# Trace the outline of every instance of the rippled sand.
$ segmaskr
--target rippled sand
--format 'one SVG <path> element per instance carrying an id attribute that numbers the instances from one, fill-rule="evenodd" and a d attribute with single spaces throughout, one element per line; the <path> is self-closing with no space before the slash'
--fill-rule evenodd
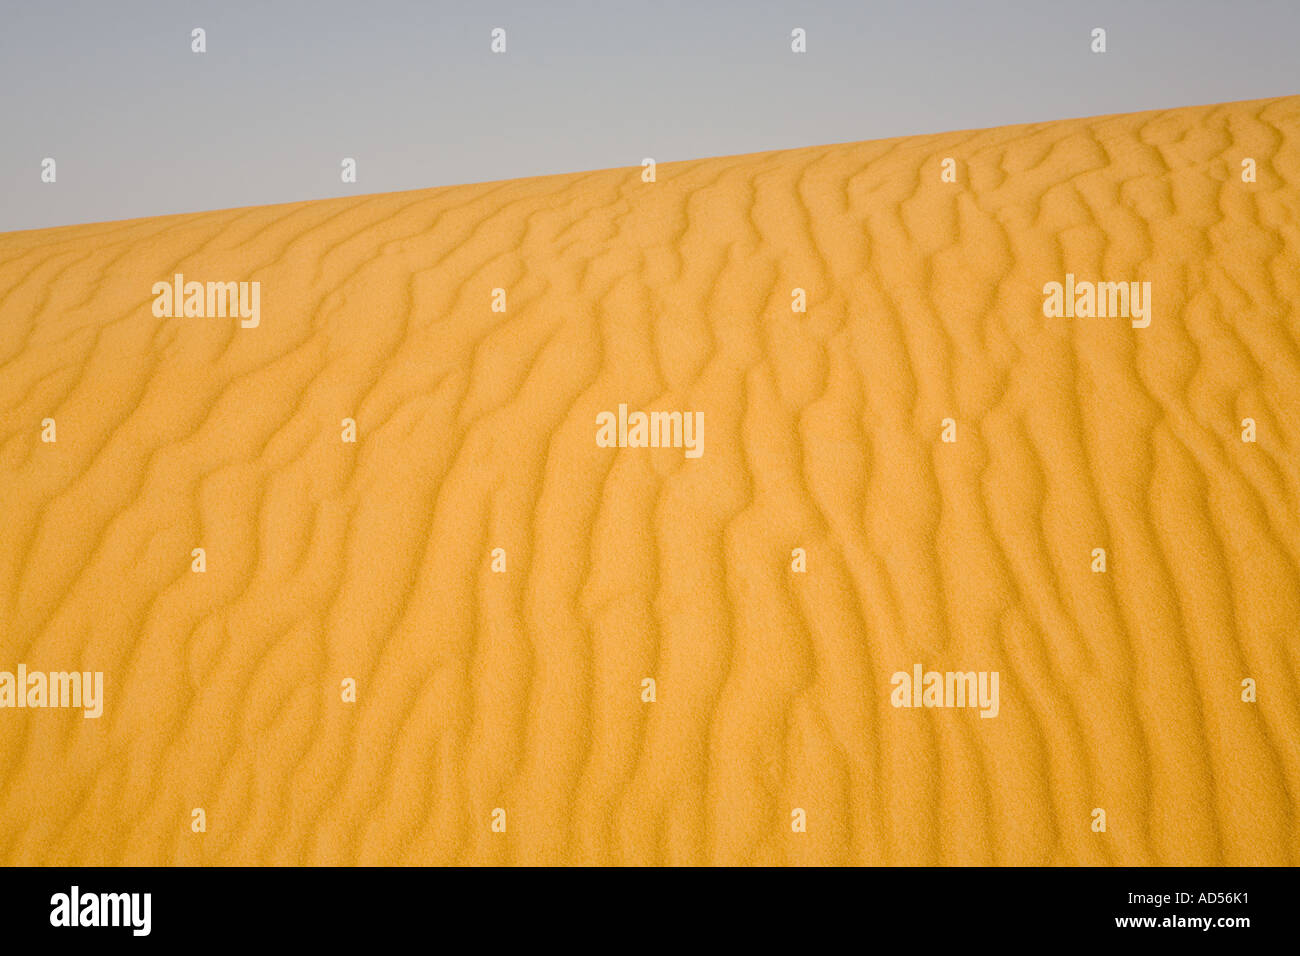
<path id="1" fill-rule="evenodd" d="M 0 862 L 15 864 L 451 863 L 1296 864 L 1300 846 L 1300 96 L 1281 99 L 663 164 L 650 184 L 638 168 L 0 235 L 0 669 L 103 670 L 108 700 L 98 721 L 73 710 L 0 709 Z M 1042 286 L 1065 277 L 1152 282 L 1153 322 L 1137 330 L 1125 318 L 1045 318 Z M 180 272 L 188 279 L 261 282 L 261 323 L 153 316 L 151 286 Z M 929 669 L 1000 672 L 1000 712 L 891 707 L 892 673 Z M 619 407 L 703 412 L 704 451 L 597 447 L 595 417 Z M 1242 158 L 1257 160 L 1257 183 L 1241 182 Z M 791 311 L 793 287 L 807 290 L 807 314 Z M 942 158 L 956 159 L 957 183 L 941 182 Z M 341 441 L 342 419 L 356 419 L 357 443 Z M 492 289 L 506 289 L 507 312 L 492 312 Z M 1093 548 L 1106 548 L 1107 572 L 1092 571 Z"/>

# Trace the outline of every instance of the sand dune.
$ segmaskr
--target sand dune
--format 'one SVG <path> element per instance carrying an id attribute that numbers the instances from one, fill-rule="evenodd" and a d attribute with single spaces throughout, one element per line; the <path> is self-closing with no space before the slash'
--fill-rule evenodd
<path id="1" fill-rule="evenodd" d="M 0 862 L 8 864 L 809 864 L 1297 864 L 1300 852 L 1300 96 L 1279 99 L 676 163 L 553 177 L 0 235 L 0 671 L 103 672 L 103 717 L 87 720 L 77 708 L 0 708 Z M 187 280 L 260 283 L 260 319 L 155 316 L 153 285 Z M 1077 281 L 1150 283 L 1150 319 L 1044 315 L 1044 285 Z M 893 674 L 997 671 L 998 709 L 894 706 Z M 702 451 L 598 445 L 598 414 L 701 412 Z"/>

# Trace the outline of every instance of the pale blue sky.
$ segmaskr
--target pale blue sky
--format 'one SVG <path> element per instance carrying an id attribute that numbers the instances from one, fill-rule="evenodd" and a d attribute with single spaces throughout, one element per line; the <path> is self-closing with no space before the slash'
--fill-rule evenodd
<path id="1" fill-rule="evenodd" d="M 1019 2 L 692 0 L 501 2 L 284 0 L 0 1 L 0 231 L 632 165 L 648 155 L 662 161 L 1297 93 L 1300 3 L 1290 0 Z M 339 182 L 339 161 L 356 156 L 360 174 L 356 186 Z M 1094 26 L 1107 28 L 1109 51 L 1099 57 L 1088 50 Z M 509 31 L 506 55 L 489 52 L 490 30 L 498 25 Z M 57 159 L 58 183 L 41 184 L 40 163 L 46 155 Z M 790 53 L 790 29 L 807 29 L 808 53 Z M 208 53 L 190 53 L 190 30 L 207 29 Z"/>

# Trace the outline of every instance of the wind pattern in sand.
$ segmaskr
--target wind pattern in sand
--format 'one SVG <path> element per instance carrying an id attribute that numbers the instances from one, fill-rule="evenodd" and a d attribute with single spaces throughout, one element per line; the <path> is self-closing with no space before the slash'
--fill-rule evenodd
<path id="1" fill-rule="evenodd" d="M 650 184 L 638 168 L 0 235 L 0 665 L 105 671 L 104 717 L 54 710 L 0 711 L 0 860 L 7 864 L 1297 864 L 1300 849 L 1300 96 L 1270 100 L 664 164 Z M 173 275 L 262 282 L 262 323 L 153 316 L 150 286 Z M 1153 322 L 1044 317 L 1042 287 L 1066 274 L 1152 282 Z M 891 707 L 891 673 L 925 668 L 1001 672 L 1001 713 Z M 595 415 L 618 407 L 701 410 L 705 453 L 596 446 Z M 807 313 L 791 312 L 791 289 L 807 290 Z M 356 419 L 357 443 L 340 441 L 342 419 Z M 940 181 L 943 158 L 956 159 L 957 183 Z M 57 420 L 57 443 L 41 442 L 43 419 Z M 1107 549 L 1106 573 L 1090 569 L 1093 548 Z M 791 832 L 792 809 L 806 811 L 807 833 Z M 205 549 L 206 572 L 191 572 L 191 549 Z M 1257 422 L 1257 442 L 1241 441 L 1242 419 Z"/>

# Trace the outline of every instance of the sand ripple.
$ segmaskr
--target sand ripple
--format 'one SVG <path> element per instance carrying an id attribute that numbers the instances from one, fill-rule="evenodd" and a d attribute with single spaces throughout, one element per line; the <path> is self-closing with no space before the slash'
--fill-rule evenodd
<path id="1" fill-rule="evenodd" d="M 478 863 L 1297 864 L 1300 850 L 1300 97 L 666 164 L 647 185 L 639 168 L 0 235 L 0 667 L 104 670 L 109 688 L 103 719 L 66 711 L 0 710 L 0 861 L 10 864 Z M 891 707 L 889 676 L 918 662 L 938 670 L 999 670 L 1001 714 Z M 152 316 L 150 286 L 174 275 L 262 283 L 262 324 Z M 1066 274 L 1153 283 L 1154 321 L 1044 318 L 1042 285 Z M 704 412 L 705 453 L 596 447 L 594 416 L 619 406 Z M 940 182 L 942 158 L 957 159 L 958 183 Z M 1257 159 L 1258 182 L 1241 182 L 1241 158 Z M 791 312 L 791 288 L 807 290 L 807 314 Z M 357 420 L 357 444 L 340 441 L 341 419 Z M 358 680 L 356 704 L 339 699 L 344 677 Z M 492 573 L 491 549 L 506 549 L 507 573 Z M 192 808 L 206 809 L 207 833 L 191 832 Z M 792 548 L 807 550 L 807 573 L 791 571 Z M 39 440 L 44 418 L 57 420 L 57 443 Z M 794 807 L 807 811 L 807 833 L 790 831 Z M 492 289 L 507 289 L 507 312 L 491 311 Z M 955 419 L 958 441 L 940 442 L 942 419 Z M 1107 573 L 1090 570 L 1095 547 L 1107 549 Z M 207 572 L 191 573 L 194 547 L 206 549 Z M 1240 700 L 1245 677 L 1258 682 L 1258 702 Z M 657 701 L 641 701 L 642 678 L 657 680 Z"/>

